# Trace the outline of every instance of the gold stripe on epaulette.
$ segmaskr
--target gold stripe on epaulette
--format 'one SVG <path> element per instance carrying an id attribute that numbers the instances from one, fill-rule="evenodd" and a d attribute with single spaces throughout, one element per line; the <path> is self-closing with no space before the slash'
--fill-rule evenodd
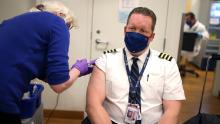
<path id="1" fill-rule="evenodd" d="M 160 53 L 159 56 L 159 58 L 164 59 L 170 61 L 171 61 L 173 57 L 168 54 L 164 53 Z"/>
<path id="2" fill-rule="evenodd" d="M 169 57 L 168 61 L 171 61 L 173 57 L 171 55 L 170 58 Z"/>
<path id="3" fill-rule="evenodd" d="M 103 52 L 104 54 L 109 53 L 116 53 L 118 51 L 115 49 L 110 49 L 112 50 L 107 50 Z"/>
<path id="4" fill-rule="evenodd" d="M 171 57 L 168 55 L 164 58 L 167 60 Z"/>
<path id="5" fill-rule="evenodd" d="M 162 53 L 160 53 L 159 58 L 162 58 L 160 57 L 164 54 Z"/>

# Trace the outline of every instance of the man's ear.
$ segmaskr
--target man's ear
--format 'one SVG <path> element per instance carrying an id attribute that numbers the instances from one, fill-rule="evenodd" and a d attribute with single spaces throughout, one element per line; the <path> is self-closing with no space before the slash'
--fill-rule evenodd
<path id="1" fill-rule="evenodd" d="M 154 38 L 155 34 L 156 33 L 151 33 L 153 34 L 149 37 L 149 41 L 152 42 Z"/>
<path id="2" fill-rule="evenodd" d="M 125 35 L 126 31 L 127 26 L 128 25 L 124 26 L 124 33 Z"/>

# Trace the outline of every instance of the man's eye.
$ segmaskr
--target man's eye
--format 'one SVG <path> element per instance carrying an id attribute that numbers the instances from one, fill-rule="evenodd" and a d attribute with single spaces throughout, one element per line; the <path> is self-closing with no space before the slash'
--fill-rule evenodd
<path id="1" fill-rule="evenodd" d="M 135 28 L 133 27 L 128 28 L 131 30 L 135 30 Z"/>
<path id="2" fill-rule="evenodd" d="M 143 33 L 147 32 L 146 31 L 142 29 L 141 32 Z"/>

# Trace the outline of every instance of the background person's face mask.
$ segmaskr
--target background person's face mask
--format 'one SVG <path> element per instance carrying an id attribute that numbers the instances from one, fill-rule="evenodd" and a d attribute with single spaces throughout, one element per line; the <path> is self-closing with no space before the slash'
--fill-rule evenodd
<path id="1" fill-rule="evenodd" d="M 145 49 L 148 45 L 148 37 L 145 36 L 139 33 L 133 32 L 126 32 L 124 40 L 125 42 L 125 44 L 127 48 L 130 52 L 135 53 L 139 52 Z"/>
<path id="2" fill-rule="evenodd" d="M 187 22 L 186 20 L 186 24 L 190 27 L 192 27 L 192 23 L 189 19 Z"/>

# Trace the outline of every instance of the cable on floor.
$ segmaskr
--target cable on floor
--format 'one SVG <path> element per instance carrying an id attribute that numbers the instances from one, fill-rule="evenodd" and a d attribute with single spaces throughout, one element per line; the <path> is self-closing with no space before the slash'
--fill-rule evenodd
<path id="1" fill-rule="evenodd" d="M 50 119 L 52 116 L 58 104 L 59 100 L 60 94 L 58 94 L 56 99 L 56 103 L 54 107 L 50 113 L 47 119 L 46 124 L 48 124 Z"/>

